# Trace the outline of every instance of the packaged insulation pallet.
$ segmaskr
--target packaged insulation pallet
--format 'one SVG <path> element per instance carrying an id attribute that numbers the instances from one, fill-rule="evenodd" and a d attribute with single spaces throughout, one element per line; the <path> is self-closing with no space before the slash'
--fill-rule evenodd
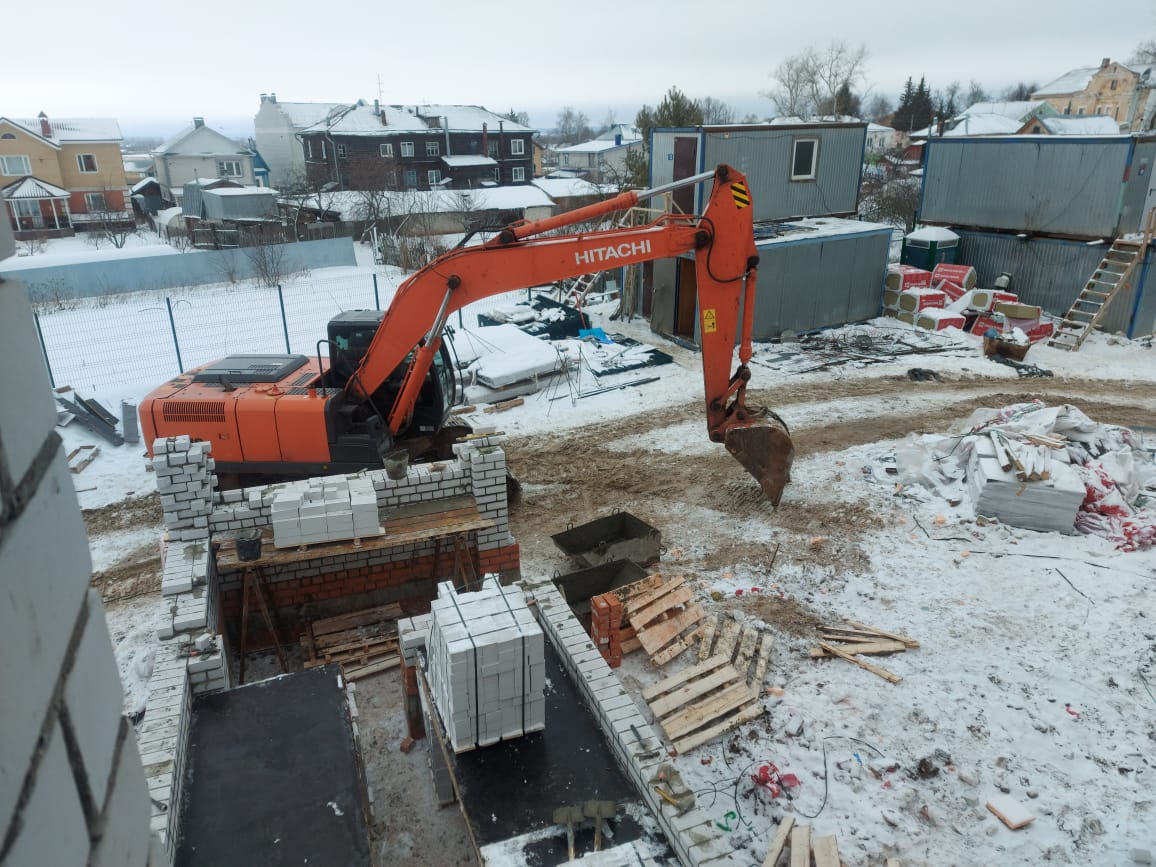
<path id="1" fill-rule="evenodd" d="M 526 604 L 523 594 L 517 587 L 501 587 L 495 579 L 487 579 L 480 591 L 457 593 L 450 582 L 440 583 L 438 597 L 432 601 L 428 645 L 428 676 L 434 703 L 454 751 L 458 753 L 545 729 L 545 673 L 543 633 Z"/>

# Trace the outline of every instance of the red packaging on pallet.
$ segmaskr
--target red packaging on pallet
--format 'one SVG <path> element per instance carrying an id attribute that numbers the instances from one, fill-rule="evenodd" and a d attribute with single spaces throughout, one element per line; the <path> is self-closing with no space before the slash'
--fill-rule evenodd
<path id="1" fill-rule="evenodd" d="M 885 278 L 884 284 L 886 288 L 904 291 L 915 288 L 930 286 L 932 281 L 932 272 L 927 270 L 904 264 L 890 264 L 888 268 L 888 272 Z"/>
<path id="2" fill-rule="evenodd" d="M 943 308 L 947 300 L 946 294 L 939 290 L 925 287 L 921 287 L 903 292 L 899 298 L 899 306 L 901 310 L 914 313 L 931 308 Z"/>
<path id="3" fill-rule="evenodd" d="M 950 281 L 944 280 L 937 283 L 934 288 L 944 293 L 950 302 L 958 301 L 968 290 Z"/>
<path id="4" fill-rule="evenodd" d="M 974 335 L 983 336 L 988 329 L 993 329 L 1000 335 L 1004 334 L 1005 323 L 1002 319 L 998 319 L 989 316 L 981 315 L 976 317 L 970 329 L 970 333 Z"/>
<path id="5" fill-rule="evenodd" d="M 977 275 L 974 267 L 967 265 L 940 263 L 935 266 L 932 272 L 932 286 L 942 281 L 946 281 L 960 287 L 965 291 L 975 288 L 977 280 Z"/>
<path id="6" fill-rule="evenodd" d="M 964 328 L 966 320 L 963 315 L 935 308 L 920 311 L 917 315 L 914 324 L 919 328 L 926 330 L 938 331 L 949 327 Z"/>
<path id="7" fill-rule="evenodd" d="M 970 309 L 981 312 L 986 312 L 992 310 L 995 304 L 1006 302 L 1013 303 L 1018 301 L 1018 296 L 1012 293 L 989 289 L 975 289 L 972 294 L 972 300 Z"/>
<path id="8" fill-rule="evenodd" d="M 1054 324 L 1051 322 L 1040 322 L 1033 328 L 1026 332 L 1029 339 L 1033 343 L 1050 338 L 1054 333 Z"/>

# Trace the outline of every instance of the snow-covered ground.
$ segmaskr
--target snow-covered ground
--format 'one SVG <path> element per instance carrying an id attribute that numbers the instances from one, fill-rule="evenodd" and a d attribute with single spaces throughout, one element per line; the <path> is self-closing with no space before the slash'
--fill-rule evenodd
<path id="1" fill-rule="evenodd" d="M 706 809 L 731 828 L 728 840 L 760 864 L 776 819 L 787 810 L 821 834 L 836 833 L 845 865 L 878 865 L 888 855 L 910 865 L 1129 864 L 1134 849 L 1156 854 L 1152 799 L 1156 729 L 1156 549 L 1124 554 L 1099 537 L 1032 532 L 987 522 L 917 485 L 898 486 L 886 472 L 901 438 L 806 450 L 827 427 L 882 416 L 950 412 L 954 403 L 990 392 L 1014 394 L 1047 389 L 1108 405 L 1122 402 L 1156 420 L 1156 357 L 1150 343 L 1095 334 L 1077 354 L 1036 346 L 1026 359 L 1054 372 L 1052 380 L 1027 380 L 982 358 L 977 338 L 954 332 L 942 337 L 959 351 L 816 369 L 815 359 L 778 344 L 756 347 L 751 388 L 770 401 L 778 390 L 795 396 L 782 410 L 802 448 L 782 510 L 756 509 L 741 521 L 699 505 L 682 508 L 656 494 L 652 507 L 671 516 L 663 534 L 668 547 L 661 569 L 688 572 L 708 608 L 758 621 L 757 609 L 743 607 L 754 597 L 790 600 L 830 623 L 849 618 L 917 638 L 921 648 L 877 661 L 904 679 L 894 686 L 841 660 L 811 660 L 814 638 L 778 633 L 765 717 L 743 727 L 739 736 L 708 744 L 676 760 Z M 619 435 L 606 437 L 605 450 L 639 462 L 648 453 L 709 454 L 700 413 L 634 429 L 629 422 L 701 400 L 702 375 L 696 354 L 656 339 L 643 322 L 612 321 L 604 308 L 592 314 L 593 324 L 661 347 L 675 357 L 674 364 L 599 378 L 577 368 L 503 414 L 477 417 L 516 438 L 565 438 L 599 422 L 619 422 Z M 101 446 L 101 456 L 74 479 L 82 508 L 91 509 L 156 490 L 140 446 Z M 148 600 L 116 605 L 110 615 L 126 680 L 139 685 L 149 659 Z M 770 798 L 748 779 L 764 761 L 800 778 L 791 800 Z M 1027 828 L 1011 832 L 984 808 L 988 798 L 1006 791 L 1036 817 Z M 173 371 L 140 367 L 140 384 L 95 393 L 108 407 L 139 398 Z M 92 539 L 98 569 L 145 537 L 131 529 Z M 634 653 L 621 670 L 627 682 L 649 684 L 687 663 L 681 659 L 659 673 Z M 906 371 L 915 366 L 939 372 L 953 388 L 923 391 L 906 385 Z M 523 569 L 549 571 L 557 564 L 523 539 Z M 93 440 L 76 424 L 61 429 L 67 450 Z M 770 569 L 749 552 L 778 544 L 784 549 Z M 883 399 L 854 392 L 889 380 L 895 385 Z M 245 289 L 220 294 L 241 304 L 229 317 L 245 319 Z M 910 328 L 881 319 L 851 334 Z M 853 528 L 841 525 L 849 510 L 869 517 Z M 788 517 L 812 514 L 813 525 L 788 526 Z M 349 276 L 316 271 L 309 278 L 319 283 Z M 617 384 L 625 387 L 580 399 L 579 394 Z M 324 332 L 325 305 L 318 304 L 318 335 Z M 652 374 L 660 379 L 637 387 L 628 384 Z"/>

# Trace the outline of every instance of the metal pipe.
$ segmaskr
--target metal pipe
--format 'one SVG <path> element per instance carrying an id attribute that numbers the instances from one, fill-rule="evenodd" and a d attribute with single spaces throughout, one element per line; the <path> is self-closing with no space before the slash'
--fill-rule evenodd
<path id="1" fill-rule="evenodd" d="M 713 178 L 717 172 L 713 171 L 701 172 L 702 173 L 673 181 L 647 190 L 641 191 L 636 194 L 640 201 L 655 197 L 674 190 L 690 185 L 704 182 Z"/>

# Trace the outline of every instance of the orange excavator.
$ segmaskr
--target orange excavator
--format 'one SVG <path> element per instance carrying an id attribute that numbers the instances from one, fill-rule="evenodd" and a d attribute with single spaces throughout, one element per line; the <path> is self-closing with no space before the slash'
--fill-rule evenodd
<path id="1" fill-rule="evenodd" d="M 300 355 L 235 355 L 187 372 L 152 391 L 140 404 L 141 428 L 150 451 L 155 438 L 185 435 L 210 443 L 218 474 L 247 482 L 352 471 L 381 464 L 385 453 L 403 448 L 416 459 L 444 452 L 447 443 L 469 429 L 448 427 L 456 381 L 444 334 L 449 315 L 471 303 L 501 293 L 640 262 L 692 253 L 695 258 L 708 435 L 741 462 L 776 506 L 790 477 L 793 448 L 786 426 L 774 412 L 746 405 L 758 257 L 754 243 L 751 198 L 744 174 L 722 164 L 716 170 L 645 191 L 629 191 L 595 204 L 545 219 L 511 224 L 484 245 L 451 250 L 403 281 L 387 311 L 347 311 L 329 322 L 326 359 L 319 346 L 316 359 Z M 648 225 L 569 234 L 548 234 L 636 206 L 639 201 L 713 178 L 713 189 L 702 215 L 665 214 Z M 740 362 L 730 370 L 736 341 Z"/>

